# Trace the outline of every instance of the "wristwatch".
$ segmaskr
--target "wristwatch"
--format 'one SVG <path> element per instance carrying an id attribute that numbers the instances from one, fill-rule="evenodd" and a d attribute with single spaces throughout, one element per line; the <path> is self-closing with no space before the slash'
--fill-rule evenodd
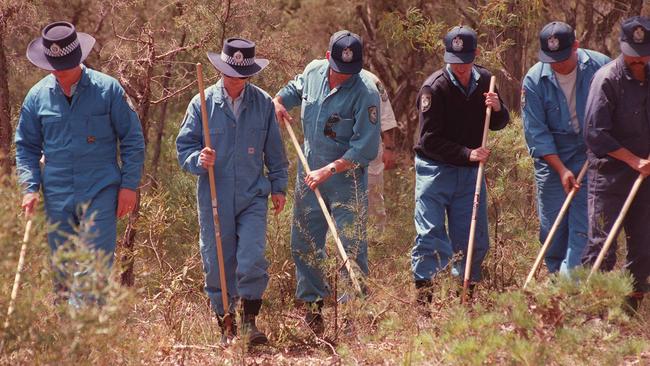
<path id="1" fill-rule="evenodd" d="M 329 170 L 332 174 L 333 175 L 337 173 L 336 166 L 335 164 L 330 164 L 330 166 Z"/>

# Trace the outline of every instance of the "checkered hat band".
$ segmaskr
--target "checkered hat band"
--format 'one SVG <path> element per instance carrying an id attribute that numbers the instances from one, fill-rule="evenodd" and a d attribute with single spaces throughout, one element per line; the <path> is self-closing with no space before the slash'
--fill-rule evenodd
<path id="1" fill-rule="evenodd" d="M 51 51 L 52 47 L 44 49 L 44 53 L 48 56 L 57 58 L 58 57 L 62 57 L 66 56 L 74 51 L 80 44 L 78 38 L 71 43 L 65 47 L 59 49 L 61 50 L 55 53 Z"/>
<path id="2" fill-rule="evenodd" d="M 234 57 L 229 56 L 222 52 L 220 58 L 225 62 L 230 65 L 237 66 L 250 66 L 254 64 L 255 62 L 255 58 L 245 58 L 241 61 L 237 61 Z"/>

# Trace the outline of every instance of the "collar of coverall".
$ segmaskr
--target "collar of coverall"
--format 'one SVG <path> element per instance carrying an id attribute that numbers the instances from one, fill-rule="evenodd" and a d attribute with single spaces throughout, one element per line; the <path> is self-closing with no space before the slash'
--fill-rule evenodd
<path id="1" fill-rule="evenodd" d="M 222 104 L 225 102 L 226 94 L 225 88 L 223 84 L 223 79 L 219 79 L 215 85 L 213 89 L 213 98 L 214 102 L 218 104 Z M 242 98 L 242 105 L 246 104 L 248 100 L 247 96 L 248 92 L 247 91 L 250 86 L 250 82 L 246 82 L 241 94 Z"/>
<path id="2" fill-rule="evenodd" d="M 85 65 L 81 64 L 83 65 L 80 65 L 82 70 L 80 79 L 77 83 L 77 89 L 81 86 L 87 86 L 90 82 Z M 53 89 L 57 87 L 58 83 L 55 76 L 51 74 L 49 75 L 51 76 L 48 81 L 47 86 L 49 89 Z"/>
<path id="3" fill-rule="evenodd" d="M 337 90 L 341 89 L 350 88 L 355 80 L 358 78 L 360 73 L 356 73 L 358 74 L 354 74 L 344 82 L 340 84 L 336 87 Z M 322 75 L 327 79 L 328 79 L 328 73 L 330 68 L 328 63 L 323 68 L 322 66 L 319 72 Z"/>
<path id="4" fill-rule="evenodd" d="M 585 52 L 579 47 L 577 51 L 578 53 L 578 63 L 577 67 L 582 71 L 586 66 L 586 65 L 591 59 L 587 52 Z M 541 73 L 541 77 L 555 78 L 555 73 L 552 68 L 550 63 L 543 63 Z"/>

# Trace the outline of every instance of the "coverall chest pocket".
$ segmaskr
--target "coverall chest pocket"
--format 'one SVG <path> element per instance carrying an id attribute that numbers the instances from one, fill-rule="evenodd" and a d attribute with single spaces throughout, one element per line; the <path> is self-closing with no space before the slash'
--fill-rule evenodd
<path id="1" fill-rule="evenodd" d="M 229 151 L 229 147 L 227 139 L 226 140 L 225 129 L 222 127 L 210 127 L 209 129 L 211 144 L 216 153 L 216 159 L 215 163 L 223 162 L 231 152 Z"/>
<path id="2" fill-rule="evenodd" d="M 88 135 L 88 139 L 94 139 L 98 141 L 105 142 L 113 142 L 115 139 L 115 133 L 112 126 L 109 114 L 102 114 L 100 115 L 92 115 L 88 117 L 87 122 Z"/>
<path id="3" fill-rule="evenodd" d="M 48 117 L 43 117 L 41 121 L 42 125 L 43 140 L 47 143 L 50 143 L 54 145 L 61 145 L 71 138 L 71 133 L 70 129 L 69 124 L 66 120 L 59 116 L 46 116 Z"/>
<path id="4" fill-rule="evenodd" d="M 315 121 L 316 113 L 316 101 L 315 99 L 311 99 L 307 96 L 303 96 L 303 98 L 301 106 L 301 120 L 304 121 L 306 120 L 311 121 Z"/>
<path id="5" fill-rule="evenodd" d="M 563 133 L 568 130 L 562 125 L 561 110 L 559 103 L 555 101 L 549 100 L 544 100 L 544 107 L 546 120 L 549 128 L 552 133 Z"/>
<path id="6" fill-rule="evenodd" d="M 338 123 L 333 124 L 332 128 L 336 134 L 336 140 L 343 143 L 347 143 L 353 135 L 353 129 L 355 121 L 353 117 L 341 115 L 340 119 Z"/>

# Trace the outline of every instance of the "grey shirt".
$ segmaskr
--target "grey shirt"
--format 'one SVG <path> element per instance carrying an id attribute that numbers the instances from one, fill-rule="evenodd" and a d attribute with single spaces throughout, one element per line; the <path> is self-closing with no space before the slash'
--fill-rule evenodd
<path id="1" fill-rule="evenodd" d="M 648 101 L 650 94 L 650 71 L 646 64 L 646 82 L 641 82 L 633 78 L 631 72 L 624 63 L 623 56 L 619 57 L 603 67 L 595 74 L 587 101 L 584 136 L 589 152 L 590 167 L 595 174 L 590 175 L 595 191 L 607 191 L 611 193 L 626 195 L 638 173 L 623 162 L 607 154 L 624 147 L 639 157 L 647 158 L 650 151 L 650 111 L 648 107 Z"/>

